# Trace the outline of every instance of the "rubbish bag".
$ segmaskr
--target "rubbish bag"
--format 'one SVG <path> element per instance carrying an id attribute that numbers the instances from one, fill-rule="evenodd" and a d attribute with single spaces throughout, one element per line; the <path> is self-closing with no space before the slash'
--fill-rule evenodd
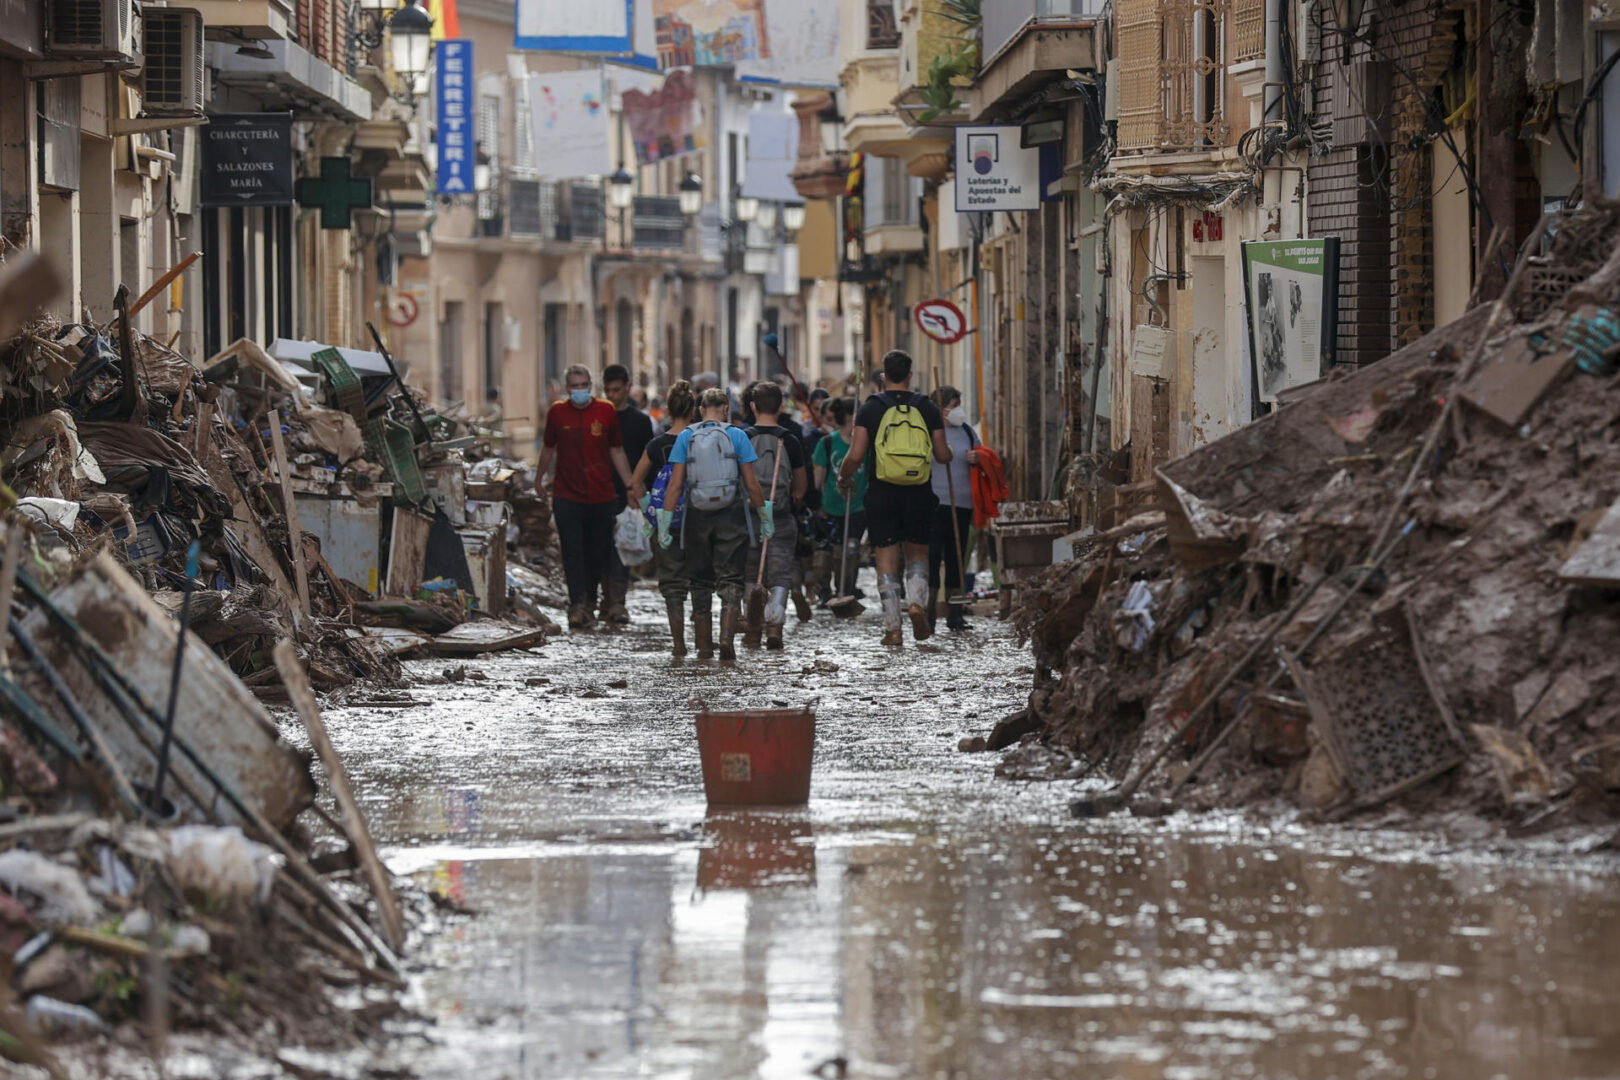
<path id="1" fill-rule="evenodd" d="M 614 541 L 622 563 L 627 567 L 643 565 L 653 559 L 653 551 L 650 540 L 650 531 L 638 508 L 631 506 L 622 511 L 616 519 Z"/>

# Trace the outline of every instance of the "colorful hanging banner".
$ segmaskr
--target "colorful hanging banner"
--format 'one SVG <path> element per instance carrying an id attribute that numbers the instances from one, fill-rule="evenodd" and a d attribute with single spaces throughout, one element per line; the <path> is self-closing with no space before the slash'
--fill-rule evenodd
<path id="1" fill-rule="evenodd" d="M 653 0 L 660 66 L 667 69 L 696 66 L 731 65 L 768 58 L 771 54 L 765 15 L 765 0 Z"/>
<path id="2" fill-rule="evenodd" d="M 430 36 L 435 41 L 461 38 L 457 0 L 428 0 L 427 9 L 433 20 Z"/>
<path id="3" fill-rule="evenodd" d="M 612 142 L 605 103 L 602 71 L 599 66 L 594 69 L 529 75 L 526 88 L 536 151 L 536 167 L 542 176 L 554 179 L 569 179 L 610 174 L 616 166 L 612 153 Z"/>
<path id="4" fill-rule="evenodd" d="M 623 114 L 634 144 L 638 161 L 644 165 L 701 149 L 707 144 L 701 104 L 698 99 L 695 82 L 689 72 L 677 70 L 670 73 L 661 88 L 655 91 L 629 90 L 622 95 Z"/>
<path id="5" fill-rule="evenodd" d="M 449 195 L 470 194 L 475 191 L 476 139 L 474 120 L 474 90 L 473 43 L 466 39 L 445 39 L 436 46 L 436 79 L 434 104 L 436 124 L 437 174 L 437 193 Z"/>

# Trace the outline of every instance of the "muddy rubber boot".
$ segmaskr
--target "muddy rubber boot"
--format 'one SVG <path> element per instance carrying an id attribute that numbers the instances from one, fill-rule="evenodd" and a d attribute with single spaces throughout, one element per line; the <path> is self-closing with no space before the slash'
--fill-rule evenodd
<path id="1" fill-rule="evenodd" d="M 882 642 L 883 646 L 898 646 L 904 644 L 901 625 L 901 601 L 899 581 L 896 575 L 882 575 L 879 582 L 879 591 L 884 627 Z"/>
<path id="2" fill-rule="evenodd" d="M 712 612 L 695 612 L 692 619 L 695 643 L 698 660 L 713 660 L 715 653 L 713 639 L 713 629 Z"/>
<path id="3" fill-rule="evenodd" d="M 802 585 L 793 587 L 791 597 L 796 617 L 802 622 L 810 622 L 813 616 L 813 611 Z"/>
<path id="4" fill-rule="evenodd" d="M 952 603 L 948 605 L 947 624 L 948 629 L 952 631 L 966 631 L 971 628 L 965 617 L 966 605 L 959 603 Z"/>
<path id="5" fill-rule="evenodd" d="M 631 621 L 627 606 L 628 581 L 615 581 L 610 578 L 606 584 L 602 612 L 603 620 L 612 625 L 628 625 Z"/>
<path id="6" fill-rule="evenodd" d="M 736 660 L 735 640 L 741 615 L 739 607 L 735 602 L 722 604 L 719 655 L 720 660 L 731 662 Z"/>
<path id="7" fill-rule="evenodd" d="M 683 601 L 666 600 L 669 627 L 671 638 L 671 655 L 676 658 L 681 658 L 687 655 L 684 631 L 684 605 Z"/>
<path id="8" fill-rule="evenodd" d="M 907 583 L 907 595 L 906 610 L 912 626 L 914 640 L 920 642 L 932 636 L 933 628 L 928 612 L 926 578 L 919 578 L 912 576 Z"/>
<path id="9" fill-rule="evenodd" d="M 588 630 L 594 626 L 595 619 L 588 606 L 583 604 L 571 605 L 568 611 L 568 624 L 571 629 Z"/>
<path id="10" fill-rule="evenodd" d="M 764 591 L 758 588 L 750 588 L 747 600 L 743 634 L 743 643 L 747 648 L 755 649 L 759 648 L 763 624 L 766 597 Z"/>

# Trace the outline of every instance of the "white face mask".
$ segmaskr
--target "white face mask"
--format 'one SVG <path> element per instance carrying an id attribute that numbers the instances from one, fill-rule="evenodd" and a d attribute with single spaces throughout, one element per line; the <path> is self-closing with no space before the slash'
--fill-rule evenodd
<path id="1" fill-rule="evenodd" d="M 966 415 L 964 410 L 961 406 L 957 406 L 945 414 L 945 419 L 948 424 L 954 427 L 960 427 L 966 425 Z"/>

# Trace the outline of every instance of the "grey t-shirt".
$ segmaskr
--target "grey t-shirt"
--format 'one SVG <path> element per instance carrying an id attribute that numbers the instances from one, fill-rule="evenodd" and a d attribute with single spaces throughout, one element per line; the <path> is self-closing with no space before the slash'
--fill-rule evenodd
<path id="1" fill-rule="evenodd" d="M 953 426 L 946 424 L 944 429 L 947 443 L 953 453 L 953 459 L 948 466 L 935 462 L 931 470 L 930 483 L 942 506 L 951 505 L 960 508 L 972 508 L 972 501 L 970 472 L 966 457 L 967 453 L 979 445 L 979 440 L 969 425 Z M 954 485 L 954 502 L 950 499 Z"/>

